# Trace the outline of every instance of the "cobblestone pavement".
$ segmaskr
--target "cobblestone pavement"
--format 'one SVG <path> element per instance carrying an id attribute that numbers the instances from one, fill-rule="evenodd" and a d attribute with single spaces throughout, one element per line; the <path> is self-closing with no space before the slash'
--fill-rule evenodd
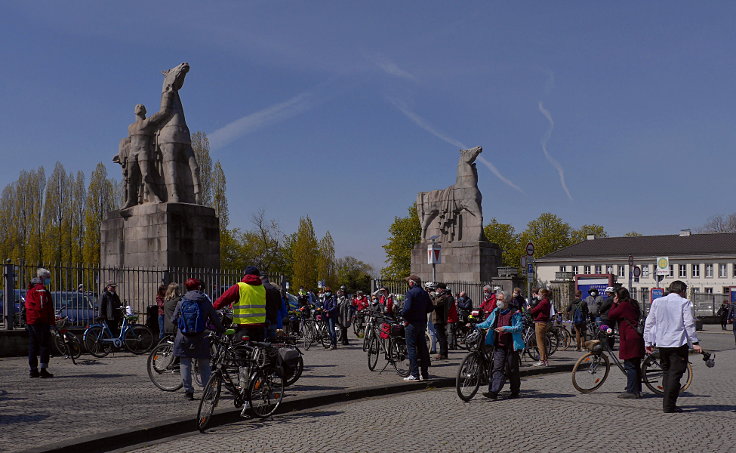
<path id="1" fill-rule="evenodd" d="M 110 431 L 140 427 L 149 427 L 164 420 L 179 417 L 195 417 L 198 403 L 183 400 L 183 391 L 172 393 L 160 391 L 151 383 L 146 372 L 146 357 L 122 353 L 99 360 L 85 354 L 76 366 L 61 358 L 51 358 L 50 369 L 57 377 L 47 380 L 27 378 L 27 358 L 0 358 L 0 428 L 3 434 L 0 438 L 0 451 L 14 451 L 45 446 L 52 447 L 56 442 L 89 435 L 102 435 Z M 366 356 L 351 336 L 353 345 L 330 351 L 314 346 L 305 353 L 305 372 L 296 385 L 288 390 L 285 399 L 377 385 L 400 386 L 403 382 L 390 367 L 382 373 L 367 370 Z M 450 360 L 436 363 L 430 370 L 431 375 L 441 377 L 455 377 L 459 363 L 465 355 L 465 351 L 450 351 Z M 731 332 L 718 332 L 704 336 L 702 340 L 705 346 L 712 349 L 733 348 Z M 560 351 L 552 359 L 553 364 L 573 363 L 581 353 Z M 720 373 L 723 360 L 718 353 L 718 368 L 706 371 Z M 378 369 L 386 362 L 379 358 Z"/>
<path id="2" fill-rule="evenodd" d="M 131 451 L 142 452 L 174 451 L 263 452 L 390 452 L 405 451 L 428 452 L 523 451 L 579 451 L 604 449 L 651 452 L 734 451 L 729 434 L 736 419 L 736 391 L 728 378 L 736 373 L 736 351 L 732 350 L 718 354 L 716 368 L 709 369 L 695 355 L 693 362 L 695 378 L 692 388 L 677 401 L 688 413 L 662 414 L 662 399 L 649 394 L 640 400 L 623 400 L 616 397 L 625 385 L 625 376 L 615 368 L 600 390 L 583 396 L 572 388 L 570 373 L 559 373 L 522 379 L 522 398 L 491 401 L 479 395 L 469 403 L 463 403 L 452 389 L 439 389 L 366 399 L 280 415 L 266 421 L 245 421 L 211 429 L 205 434 L 193 433 L 139 447 Z"/>

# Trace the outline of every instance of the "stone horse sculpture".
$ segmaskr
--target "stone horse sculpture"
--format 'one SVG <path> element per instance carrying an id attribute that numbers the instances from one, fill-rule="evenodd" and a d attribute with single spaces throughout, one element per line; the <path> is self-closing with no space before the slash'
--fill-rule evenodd
<path id="1" fill-rule="evenodd" d="M 157 136 L 157 144 L 162 160 L 162 167 L 168 202 L 199 203 L 200 185 L 199 167 L 191 143 L 190 131 L 187 126 L 181 101 L 178 92 L 182 87 L 186 75 L 191 67 L 186 62 L 163 72 L 164 77 L 161 100 L 161 109 L 168 108 L 172 113 L 170 119 L 159 130 Z M 173 99 L 167 99 L 168 93 L 173 91 Z"/>
<path id="2" fill-rule="evenodd" d="M 419 193 L 417 199 L 417 209 L 421 227 L 421 240 L 427 240 L 434 235 L 441 236 L 439 242 L 470 241 L 480 241 L 485 240 L 482 225 L 482 211 L 481 207 L 482 197 L 477 185 L 478 181 L 478 173 L 474 162 L 482 150 L 481 146 L 460 151 L 460 156 L 457 167 L 457 175 L 455 184 L 445 189 Z"/>

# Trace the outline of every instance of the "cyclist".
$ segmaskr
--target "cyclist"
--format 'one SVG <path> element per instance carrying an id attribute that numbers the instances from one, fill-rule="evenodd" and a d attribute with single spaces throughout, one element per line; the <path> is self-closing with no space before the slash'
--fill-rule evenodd
<path id="1" fill-rule="evenodd" d="M 585 339 L 586 321 L 588 318 L 588 305 L 581 299 L 582 293 L 580 290 L 575 290 L 575 298 L 567 308 L 567 312 L 574 325 L 576 337 L 576 351 L 581 351 L 582 344 Z M 576 315 L 580 317 L 576 319 Z"/>
<path id="2" fill-rule="evenodd" d="M 597 288 L 591 288 L 587 291 L 589 295 L 585 298 L 585 301 L 588 306 L 588 311 L 591 321 L 593 321 L 600 325 L 599 312 L 600 307 L 604 299 L 600 296 Z"/>
<path id="3" fill-rule="evenodd" d="M 545 288 L 541 288 L 538 293 L 541 300 L 530 310 L 530 314 L 533 316 L 537 345 L 539 352 L 540 358 L 539 362 L 534 363 L 533 366 L 548 366 L 548 360 L 545 339 L 550 319 L 551 304 L 549 300 L 550 291 Z"/>
<path id="4" fill-rule="evenodd" d="M 498 292 L 497 308 L 492 311 L 484 322 L 477 325 L 476 328 L 484 328 L 489 329 L 486 335 L 485 343 L 487 347 L 493 347 L 493 359 L 491 377 L 489 381 L 489 391 L 482 394 L 493 400 L 497 399 L 498 394 L 505 384 L 506 379 L 510 380 L 511 391 L 510 398 L 518 398 L 520 391 L 520 377 L 519 368 L 520 360 L 519 351 L 523 350 L 525 346 L 522 335 L 523 321 L 521 312 L 510 306 L 505 300 L 504 292 Z"/>
<path id="5" fill-rule="evenodd" d="M 357 313 L 369 307 L 369 303 L 367 298 L 362 291 L 356 291 L 356 296 L 353 301 L 353 305 Z"/>
<path id="6" fill-rule="evenodd" d="M 214 303 L 214 308 L 218 310 L 232 304 L 233 308 L 233 324 L 239 327 L 236 338 L 247 336 L 254 341 L 263 341 L 265 336 L 266 318 L 266 292 L 261 280 L 258 268 L 254 266 L 248 266 L 245 270 L 245 274 L 240 282 L 226 290 Z"/>
<path id="7" fill-rule="evenodd" d="M 178 303 L 174 311 L 173 320 L 180 327 L 176 335 L 174 345 L 174 355 L 180 358 L 180 369 L 186 399 L 193 400 L 194 390 L 192 384 L 191 362 L 192 358 L 197 360 L 202 383 L 207 383 L 210 375 L 210 344 L 205 335 L 205 326 L 208 321 L 214 325 L 217 333 L 221 335 L 224 330 L 219 318 L 216 314 L 208 296 L 203 293 L 204 285 L 199 279 L 190 278 L 185 281 L 187 292 Z M 182 333 L 182 323 L 186 323 L 188 307 L 192 302 L 196 304 L 197 320 L 201 321 L 198 328 L 191 332 Z"/>
<path id="8" fill-rule="evenodd" d="M 106 321 L 113 338 L 118 336 L 119 332 L 119 327 L 122 321 L 122 315 L 120 298 L 116 291 L 117 286 L 115 282 L 109 281 L 106 285 L 101 299 L 100 308 L 100 317 Z"/>
<path id="9" fill-rule="evenodd" d="M 442 283 L 437 283 L 436 296 L 431 300 L 434 306 L 433 323 L 439 345 L 439 353 L 434 358 L 438 360 L 448 360 L 448 347 L 447 324 L 450 307 L 454 300 L 448 290 L 446 284 Z"/>
<path id="10" fill-rule="evenodd" d="M 420 278 L 414 274 L 406 278 L 409 288 L 406 294 L 401 314 L 404 320 L 406 342 L 410 374 L 403 380 L 410 381 L 415 381 L 429 378 L 428 369 L 430 360 L 429 353 L 425 339 L 425 331 L 427 323 L 427 315 L 432 312 L 433 306 L 428 294 L 422 289 Z"/>
<path id="11" fill-rule="evenodd" d="M 432 321 L 433 319 L 433 314 L 428 315 L 428 321 L 427 326 L 431 342 L 430 354 L 436 354 L 437 350 L 438 338 L 436 330 Z M 436 295 L 437 284 L 433 282 L 426 282 L 424 286 L 425 290 L 428 294 L 431 300 L 435 299 Z"/>
<path id="12" fill-rule="evenodd" d="M 483 300 L 480 306 L 481 314 L 482 318 L 485 314 L 485 316 L 496 308 L 496 294 L 488 284 L 483 287 Z"/>
<path id="13" fill-rule="evenodd" d="M 339 311 L 339 308 L 336 300 L 329 287 L 324 288 L 323 312 L 327 320 L 328 332 L 331 344 L 330 349 L 332 350 L 336 349 L 337 340 L 336 335 L 335 327 Z"/>
<path id="14" fill-rule="evenodd" d="M 342 345 L 348 345 L 348 329 L 351 325 L 353 312 L 353 307 L 350 299 L 346 293 L 345 286 L 342 286 L 338 293 L 337 303 L 338 307 L 337 325 L 340 327 L 342 340 Z"/>
<path id="15" fill-rule="evenodd" d="M 179 285 L 177 282 L 172 282 L 168 284 L 164 298 L 165 326 L 164 330 L 166 335 L 174 335 L 176 332 L 176 326 L 173 320 L 173 314 L 177 304 L 181 298 L 181 293 Z"/>
<path id="16" fill-rule="evenodd" d="M 379 303 L 381 306 L 383 312 L 390 315 L 393 311 L 393 299 L 391 295 L 385 287 L 381 287 L 379 290 Z"/>
<path id="17" fill-rule="evenodd" d="M 619 358 L 623 360 L 627 378 L 626 392 L 619 395 L 618 398 L 631 399 L 637 399 L 641 397 L 641 360 L 644 355 L 644 343 L 642 335 L 637 330 L 641 313 L 639 302 L 630 298 L 629 291 L 621 286 L 614 294 L 612 305 L 606 316 L 611 320 L 618 321 L 620 338 Z"/>
<path id="18" fill-rule="evenodd" d="M 53 374 L 48 372 L 51 342 L 50 328 L 55 322 L 55 314 L 53 301 L 50 293 L 47 288 L 50 283 L 50 271 L 43 268 L 37 268 L 37 277 L 31 279 L 26 295 L 25 302 L 27 330 L 29 337 L 29 343 L 28 358 L 30 370 L 29 374 L 30 378 L 52 378 Z M 39 354 L 41 371 L 38 370 L 38 358 Z"/>

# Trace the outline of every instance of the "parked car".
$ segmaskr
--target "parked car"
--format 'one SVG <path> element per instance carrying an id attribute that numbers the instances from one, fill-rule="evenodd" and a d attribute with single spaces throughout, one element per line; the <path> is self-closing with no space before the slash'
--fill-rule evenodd
<path id="1" fill-rule="evenodd" d="M 93 323 L 99 312 L 99 304 L 96 297 L 91 293 L 72 291 L 52 291 L 52 296 L 54 303 L 55 309 L 60 312 L 60 316 L 67 316 L 72 327 L 83 327 L 91 323 Z"/>
<path id="2" fill-rule="evenodd" d="M 25 324 L 25 322 L 21 322 L 21 305 L 25 303 L 25 299 L 26 289 L 15 289 L 13 291 L 15 302 L 15 326 L 18 327 Z M 0 290 L 0 315 L 2 318 L 2 322 L 5 322 L 4 303 L 4 290 Z"/>

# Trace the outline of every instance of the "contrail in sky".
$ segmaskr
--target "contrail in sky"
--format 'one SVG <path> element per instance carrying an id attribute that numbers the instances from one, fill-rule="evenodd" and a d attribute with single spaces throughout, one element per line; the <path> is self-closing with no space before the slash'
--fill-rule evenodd
<path id="1" fill-rule="evenodd" d="M 368 59 L 386 73 L 395 77 L 404 78 L 412 80 L 416 79 L 414 75 L 405 70 L 401 68 L 395 63 L 384 56 L 380 54 L 373 54 L 367 56 Z"/>
<path id="2" fill-rule="evenodd" d="M 213 150 L 225 146 L 239 138 L 265 126 L 284 120 L 302 113 L 312 108 L 318 103 L 318 99 L 311 92 L 307 91 L 283 102 L 275 104 L 259 111 L 240 118 L 209 134 L 209 140 Z"/>
<path id="3" fill-rule="evenodd" d="M 570 200 L 574 200 L 567 186 L 565 179 L 564 170 L 560 163 L 551 156 L 547 148 L 548 141 L 551 137 L 552 132 L 554 128 L 554 122 L 550 112 L 545 109 L 541 100 L 538 105 L 540 111 L 549 122 L 549 128 L 543 137 L 540 143 L 544 154 L 546 158 L 556 169 L 559 175 L 561 185 Z"/>
<path id="4" fill-rule="evenodd" d="M 409 109 L 404 102 L 398 100 L 393 98 L 388 98 L 389 102 L 396 108 L 416 124 L 423 129 L 440 139 L 448 143 L 461 149 L 469 149 L 466 145 L 459 141 L 453 138 L 448 136 L 432 127 L 428 122 Z M 494 175 L 507 185 L 524 194 L 523 190 L 507 178 L 503 176 L 499 170 L 489 161 L 481 156 L 478 156 L 477 160 L 484 164 Z"/>

